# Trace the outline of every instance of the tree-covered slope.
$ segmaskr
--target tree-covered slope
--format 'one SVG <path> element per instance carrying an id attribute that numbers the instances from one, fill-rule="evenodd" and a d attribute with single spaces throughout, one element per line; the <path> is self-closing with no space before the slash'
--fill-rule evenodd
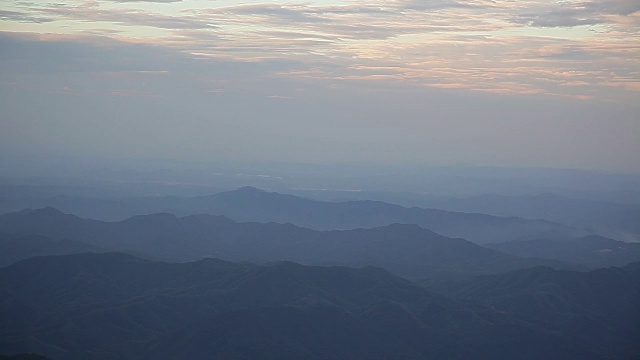
<path id="1" fill-rule="evenodd" d="M 533 359 L 598 358 L 598 354 L 579 343 L 486 307 L 465 304 L 437 295 L 378 268 L 310 267 L 288 262 L 260 265 L 209 260 L 176 264 L 149 261 L 122 254 L 107 253 L 41 257 L 25 260 L 0 270 L 0 319 L 0 353 L 36 352 L 58 359 L 175 359 L 180 358 L 205 359 L 386 359 L 399 357 L 409 359 L 485 359 L 508 358 Z"/>

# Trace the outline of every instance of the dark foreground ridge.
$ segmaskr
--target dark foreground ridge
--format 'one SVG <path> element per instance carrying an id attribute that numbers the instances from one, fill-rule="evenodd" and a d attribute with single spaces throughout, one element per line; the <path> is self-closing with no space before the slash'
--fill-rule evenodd
<path id="1" fill-rule="evenodd" d="M 30 354 L 26 354 L 4 355 L 0 355 L 0 360 L 51 360 L 50 358 L 46 357 L 36 354 L 31 353 Z"/>
<path id="2" fill-rule="evenodd" d="M 9 354 L 36 352 L 57 360 L 74 359 L 324 359 L 531 359 L 603 358 L 607 355 L 594 346 L 488 307 L 466 304 L 438 295 L 378 268 L 312 267 L 286 262 L 263 265 L 207 260 L 177 264 L 150 261 L 118 253 L 37 257 L 0 269 L 0 319 L 0 353 Z"/>
<path id="3" fill-rule="evenodd" d="M 640 261 L 621 268 L 614 267 L 598 269 L 588 272 L 563 271 L 541 266 L 497 275 L 480 276 L 472 280 L 440 284 L 432 290 L 463 300 L 488 306 L 494 309 L 511 314 L 524 321 L 560 333 L 577 341 L 589 344 L 600 353 L 621 359 L 632 358 L 636 359 L 640 353 L 640 276 Z"/>

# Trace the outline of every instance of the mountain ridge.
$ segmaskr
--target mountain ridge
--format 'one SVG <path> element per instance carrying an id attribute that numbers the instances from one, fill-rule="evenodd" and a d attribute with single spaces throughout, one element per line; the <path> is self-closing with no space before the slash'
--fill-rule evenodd
<path id="1" fill-rule="evenodd" d="M 0 301 L 8 306 L 0 307 L 0 352 L 13 353 L 34 351 L 61 360 L 127 358 L 131 359 L 220 358 L 252 359 L 257 357 L 271 359 L 321 358 L 344 359 L 362 358 L 383 359 L 400 354 L 407 359 L 490 359 L 500 355 L 526 359 L 579 357 L 602 358 L 598 354 L 566 338 L 486 307 L 462 303 L 431 292 L 379 268 L 320 267 L 284 262 L 265 265 L 209 260 L 185 263 L 168 263 L 146 260 L 118 253 L 34 257 L 0 269 Z"/>
<path id="2" fill-rule="evenodd" d="M 479 244 L 536 238 L 540 237 L 559 238 L 575 237 L 584 233 L 580 230 L 545 220 L 528 220 L 516 217 L 500 217 L 476 213 L 453 212 L 443 210 L 409 207 L 377 201 L 362 201 L 332 202 L 313 200 L 292 195 L 265 191 L 251 186 L 210 195 L 186 198 L 166 197 L 160 198 L 104 199 L 93 199 L 93 204 L 78 200 L 76 206 L 73 198 L 57 204 L 67 211 L 83 215 L 94 214 L 101 218 L 116 219 L 121 220 L 135 215 L 166 212 L 182 216 L 205 213 L 226 216 L 238 222 L 263 222 L 292 223 L 299 226 L 319 230 L 329 230 L 379 227 L 393 223 L 413 223 L 450 237 L 461 237 Z M 50 205 L 56 201 L 41 200 L 40 204 Z"/>
<path id="3" fill-rule="evenodd" d="M 546 239 L 536 239 L 503 243 L 499 244 L 484 244 L 485 247 L 494 249 L 509 254 L 517 256 L 528 256 L 537 257 L 582 264 L 593 269 L 601 267 L 614 266 L 624 266 L 632 262 L 640 261 L 640 243 L 629 243 L 611 239 L 605 237 L 594 235 L 590 235 L 573 239 L 561 241 L 557 241 Z"/>
<path id="4" fill-rule="evenodd" d="M 640 353 L 640 330 L 637 326 L 640 320 L 640 261 L 621 267 L 602 268 L 586 272 L 579 272 L 564 270 L 557 270 L 542 266 L 493 275 L 484 275 L 473 279 L 439 284 L 428 288 L 433 291 L 458 299 L 488 306 L 499 311 L 503 311 L 531 323 L 540 325 L 581 341 L 597 344 L 600 352 L 609 354 L 610 358 L 634 358 L 632 354 Z M 630 355 L 621 357 L 620 353 Z"/>
<path id="5" fill-rule="evenodd" d="M 346 230 L 318 231 L 289 224 L 267 223 L 237 223 L 225 217 L 204 214 L 179 217 L 167 214 L 138 216 L 118 222 L 105 222 L 81 218 L 48 209 L 43 211 L 48 217 L 37 211 L 7 214 L 0 216 L 0 232 L 17 235 L 35 234 L 49 237 L 54 240 L 67 239 L 85 242 L 107 249 L 148 254 L 156 258 L 177 261 L 187 261 L 207 257 L 215 257 L 233 261 L 265 262 L 279 260 L 290 260 L 311 265 L 343 265 L 360 266 L 371 265 L 384 267 L 400 275 L 415 279 L 430 278 L 444 279 L 498 272 L 542 264 L 573 268 L 576 266 L 554 261 L 520 258 L 482 247 L 460 238 L 448 238 L 414 224 L 394 224 L 379 228 Z"/>

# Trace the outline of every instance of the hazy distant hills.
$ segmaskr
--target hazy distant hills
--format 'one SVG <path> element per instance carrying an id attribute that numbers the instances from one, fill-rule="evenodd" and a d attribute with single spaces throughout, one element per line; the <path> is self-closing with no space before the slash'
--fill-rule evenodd
<path id="1" fill-rule="evenodd" d="M 90 244 L 101 248 L 147 254 L 151 257 L 176 261 L 186 261 L 210 257 L 220 258 L 225 260 L 263 262 L 267 261 L 288 260 L 307 264 L 364 266 L 368 265 L 384 267 L 399 275 L 415 279 L 445 279 L 500 272 L 544 264 L 559 267 L 575 267 L 558 261 L 517 257 L 479 246 L 465 240 L 445 237 L 415 225 L 394 224 L 379 228 L 338 231 L 317 231 L 288 224 L 266 223 L 237 223 L 225 217 L 210 215 L 192 215 L 179 218 L 170 214 L 141 215 L 117 222 L 105 222 L 82 218 L 50 208 L 27 210 L 0 216 L 0 231 L 15 236 L 32 234 L 49 237 L 53 240 L 66 239 Z"/>
<path id="2" fill-rule="evenodd" d="M 569 225 L 592 232 L 626 241 L 640 241 L 640 205 L 570 198 L 548 193 L 546 194 L 513 196 L 490 194 L 463 198 L 409 194 L 376 194 L 366 193 L 358 195 L 404 205 L 439 209 L 458 212 L 467 212 L 480 213 L 501 216 L 516 216 L 531 219 L 544 219 Z"/>
<path id="3" fill-rule="evenodd" d="M 396 223 L 416 224 L 446 236 L 461 237 L 476 243 L 499 242 L 527 238 L 535 234 L 546 237 L 565 237 L 575 231 L 571 228 L 545 221 L 535 221 L 516 218 L 503 218 L 479 214 L 457 213 L 432 209 L 408 208 L 377 201 L 322 202 L 305 199 L 293 196 L 267 192 L 249 187 L 245 187 L 237 190 L 199 198 L 197 205 L 201 213 L 224 214 L 238 221 L 281 222 L 289 222 L 301 226 L 316 229 L 341 229 L 368 228 Z"/>
<path id="4" fill-rule="evenodd" d="M 63 211 L 76 214 L 83 217 L 111 220 L 121 220 L 135 215 L 165 212 L 180 216 L 198 214 L 222 215 L 241 222 L 264 222 L 290 223 L 303 227 L 319 230 L 370 228 L 389 225 L 395 223 L 416 224 L 449 237 L 460 237 L 479 244 L 541 238 L 560 239 L 571 238 L 587 234 L 572 227 L 542 220 L 527 220 L 515 217 L 500 217 L 474 213 L 453 212 L 431 209 L 411 208 L 375 201 L 323 202 L 283 194 L 266 192 L 252 187 L 245 187 L 240 189 L 208 196 L 188 198 L 173 197 L 114 199 L 94 199 L 70 197 L 57 197 L 46 200 L 42 199 L 29 202 L 37 207 L 53 206 Z"/>
<path id="5" fill-rule="evenodd" d="M 545 327 L 487 307 L 461 303 L 432 293 L 378 268 L 310 267 L 289 263 L 257 265 L 209 260 L 174 264 L 149 261 L 122 254 L 105 253 L 30 258 L 0 270 L 0 354 L 36 352 L 58 360 L 79 359 L 415 359 L 599 359 L 615 353 L 599 352 L 603 342 L 592 343 L 557 332 L 550 331 Z M 616 351 L 624 351 L 628 344 L 622 339 Z"/>
<path id="6" fill-rule="evenodd" d="M 526 321 L 561 333 L 578 341 L 588 343 L 599 352 L 615 359 L 637 358 L 640 353 L 640 286 L 640 263 L 637 262 L 622 268 L 605 268 L 587 272 L 562 271 L 544 267 L 520 270 L 503 274 L 483 276 L 467 281 L 440 284 L 439 291 L 448 295 L 489 306 L 499 311 L 504 311 Z"/>
<path id="7" fill-rule="evenodd" d="M 540 239 L 493 244 L 488 244 L 484 247 L 492 248 L 511 255 L 520 256 L 538 257 L 547 259 L 551 259 L 584 265 L 594 268 L 612 266 L 623 266 L 633 262 L 640 261 L 640 243 L 630 243 L 614 240 L 599 236 L 592 235 L 563 241 L 557 241 L 546 239 Z"/>

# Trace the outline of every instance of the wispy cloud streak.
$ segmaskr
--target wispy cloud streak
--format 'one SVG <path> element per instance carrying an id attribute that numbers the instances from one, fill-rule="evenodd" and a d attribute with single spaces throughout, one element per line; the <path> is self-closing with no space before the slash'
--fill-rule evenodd
<path id="1" fill-rule="evenodd" d="M 124 41 L 148 42 L 173 48 L 196 58 L 256 63 L 285 61 L 296 65 L 289 71 L 263 68 L 265 76 L 282 76 L 335 82 L 347 79 L 357 79 L 385 83 L 392 82 L 439 88 L 452 88 L 503 93 L 564 95 L 572 97 L 618 100 L 635 96 L 640 68 L 640 2 L 633 0 L 618 0 L 549 2 L 541 0 L 510 1 L 498 0 L 437 0 L 431 1 L 403 0 L 383 1 L 373 0 L 334 5 L 285 2 L 235 5 L 213 2 L 205 6 L 190 6 L 188 1 L 156 0 L 152 11 L 146 9 L 144 1 L 113 0 L 77 2 L 71 1 L 66 4 L 26 4 L 16 2 L 15 6 L 0 13 L 5 22 L 28 23 L 56 32 L 58 23 L 71 23 L 87 34 L 93 24 L 102 31 L 119 25 L 113 36 Z M 140 36 L 146 27 L 164 30 L 159 36 Z M 559 72 L 570 79 L 558 80 Z"/>

